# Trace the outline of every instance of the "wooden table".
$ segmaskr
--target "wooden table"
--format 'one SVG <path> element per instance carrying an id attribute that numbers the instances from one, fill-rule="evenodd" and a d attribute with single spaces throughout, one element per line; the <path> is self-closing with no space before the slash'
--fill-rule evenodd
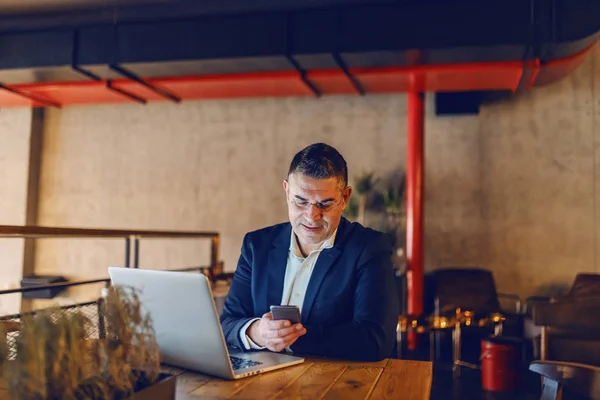
<path id="1" fill-rule="evenodd" d="M 163 367 L 163 371 L 177 376 L 177 400 L 216 399 L 290 399 L 305 398 L 313 400 L 322 399 L 384 399 L 429 400 L 432 380 L 432 363 L 425 362 L 389 359 L 374 363 L 365 363 L 312 359 L 307 359 L 303 364 L 231 381 L 182 370 L 177 368 Z"/>

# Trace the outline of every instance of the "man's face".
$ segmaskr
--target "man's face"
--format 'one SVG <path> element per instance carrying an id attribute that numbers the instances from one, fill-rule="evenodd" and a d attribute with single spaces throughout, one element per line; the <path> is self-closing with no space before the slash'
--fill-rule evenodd
<path id="1" fill-rule="evenodd" d="M 289 219 L 301 245 L 308 247 L 312 249 L 317 247 L 330 237 L 339 225 L 342 213 L 345 208 L 352 190 L 350 186 L 342 189 L 338 178 L 316 179 L 300 173 L 293 173 L 283 183 L 287 198 Z"/>

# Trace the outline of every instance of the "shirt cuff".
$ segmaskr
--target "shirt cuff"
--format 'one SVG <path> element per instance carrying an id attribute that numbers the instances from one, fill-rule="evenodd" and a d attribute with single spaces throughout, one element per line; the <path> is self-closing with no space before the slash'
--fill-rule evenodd
<path id="1" fill-rule="evenodd" d="M 254 343 L 246 333 L 247 330 L 251 324 L 255 321 L 260 320 L 260 318 L 256 318 L 247 322 L 240 330 L 240 339 L 246 350 L 254 349 L 255 350 L 260 350 L 265 349 L 265 347 L 261 347 Z"/>

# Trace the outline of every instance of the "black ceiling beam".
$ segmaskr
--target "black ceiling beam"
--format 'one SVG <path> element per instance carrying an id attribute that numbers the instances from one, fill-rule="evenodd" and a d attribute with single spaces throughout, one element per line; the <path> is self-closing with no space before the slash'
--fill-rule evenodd
<path id="1" fill-rule="evenodd" d="M 322 94 L 319 88 L 306 77 L 306 72 L 294 58 L 294 57 L 288 54 L 288 60 L 294 67 L 299 74 L 301 80 L 308 89 L 313 93 L 315 97 L 321 97 Z"/>
<path id="2" fill-rule="evenodd" d="M 120 66 L 111 64 L 109 68 L 114 71 L 126 78 L 136 82 L 163 97 L 176 103 L 182 102 L 178 96 L 163 88 L 161 88 L 139 77 L 130 71 Z"/>
<path id="3" fill-rule="evenodd" d="M 118 94 L 137 102 L 142 104 L 146 104 L 147 100 L 141 97 L 129 92 L 114 86 L 113 81 L 109 79 L 109 80 L 106 81 L 106 88 Z"/>
<path id="4" fill-rule="evenodd" d="M 72 69 L 89 79 L 96 81 L 101 81 L 104 79 L 96 74 L 84 68 L 79 65 L 79 51 L 81 50 L 80 41 L 80 32 L 76 30 L 73 33 L 72 65 Z M 120 88 L 114 86 L 112 79 L 106 79 L 106 89 L 126 98 L 142 104 L 146 104 L 147 100 L 141 97 Z"/>
<path id="5" fill-rule="evenodd" d="M 351 83 L 356 92 L 362 96 L 366 95 L 366 92 L 362 85 L 357 78 L 353 76 L 347 67 L 344 61 L 339 54 L 335 53 L 333 57 L 335 61 L 338 66 L 343 72 Z"/>
<path id="6" fill-rule="evenodd" d="M 71 67 L 73 70 L 89 79 L 97 81 L 103 80 L 101 77 L 79 66 L 79 51 L 81 50 L 80 41 L 80 33 L 78 30 L 74 30 L 72 34 L 73 34 L 72 56 L 71 59 Z"/>

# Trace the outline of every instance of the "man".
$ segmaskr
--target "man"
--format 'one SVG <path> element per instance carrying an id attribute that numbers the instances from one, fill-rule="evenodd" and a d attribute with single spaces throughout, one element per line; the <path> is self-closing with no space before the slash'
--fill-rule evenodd
<path id="1" fill-rule="evenodd" d="M 346 220 L 342 215 L 352 192 L 348 179 L 346 162 L 336 149 L 321 142 L 307 147 L 295 155 L 290 166 L 287 179 L 283 183 L 288 205 L 289 222 L 245 234 L 239 260 L 220 321 L 228 344 L 241 349 L 250 350 L 268 349 L 275 352 L 290 351 L 295 354 L 357 360 L 374 361 L 393 356 L 396 340 L 396 330 L 399 308 L 391 262 L 392 248 L 389 239 L 381 233 Z M 293 324 L 289 321 L 273 320 L 269 311 L 271 305 L 297 305 L 301 310 L 302 323 Z"/>

